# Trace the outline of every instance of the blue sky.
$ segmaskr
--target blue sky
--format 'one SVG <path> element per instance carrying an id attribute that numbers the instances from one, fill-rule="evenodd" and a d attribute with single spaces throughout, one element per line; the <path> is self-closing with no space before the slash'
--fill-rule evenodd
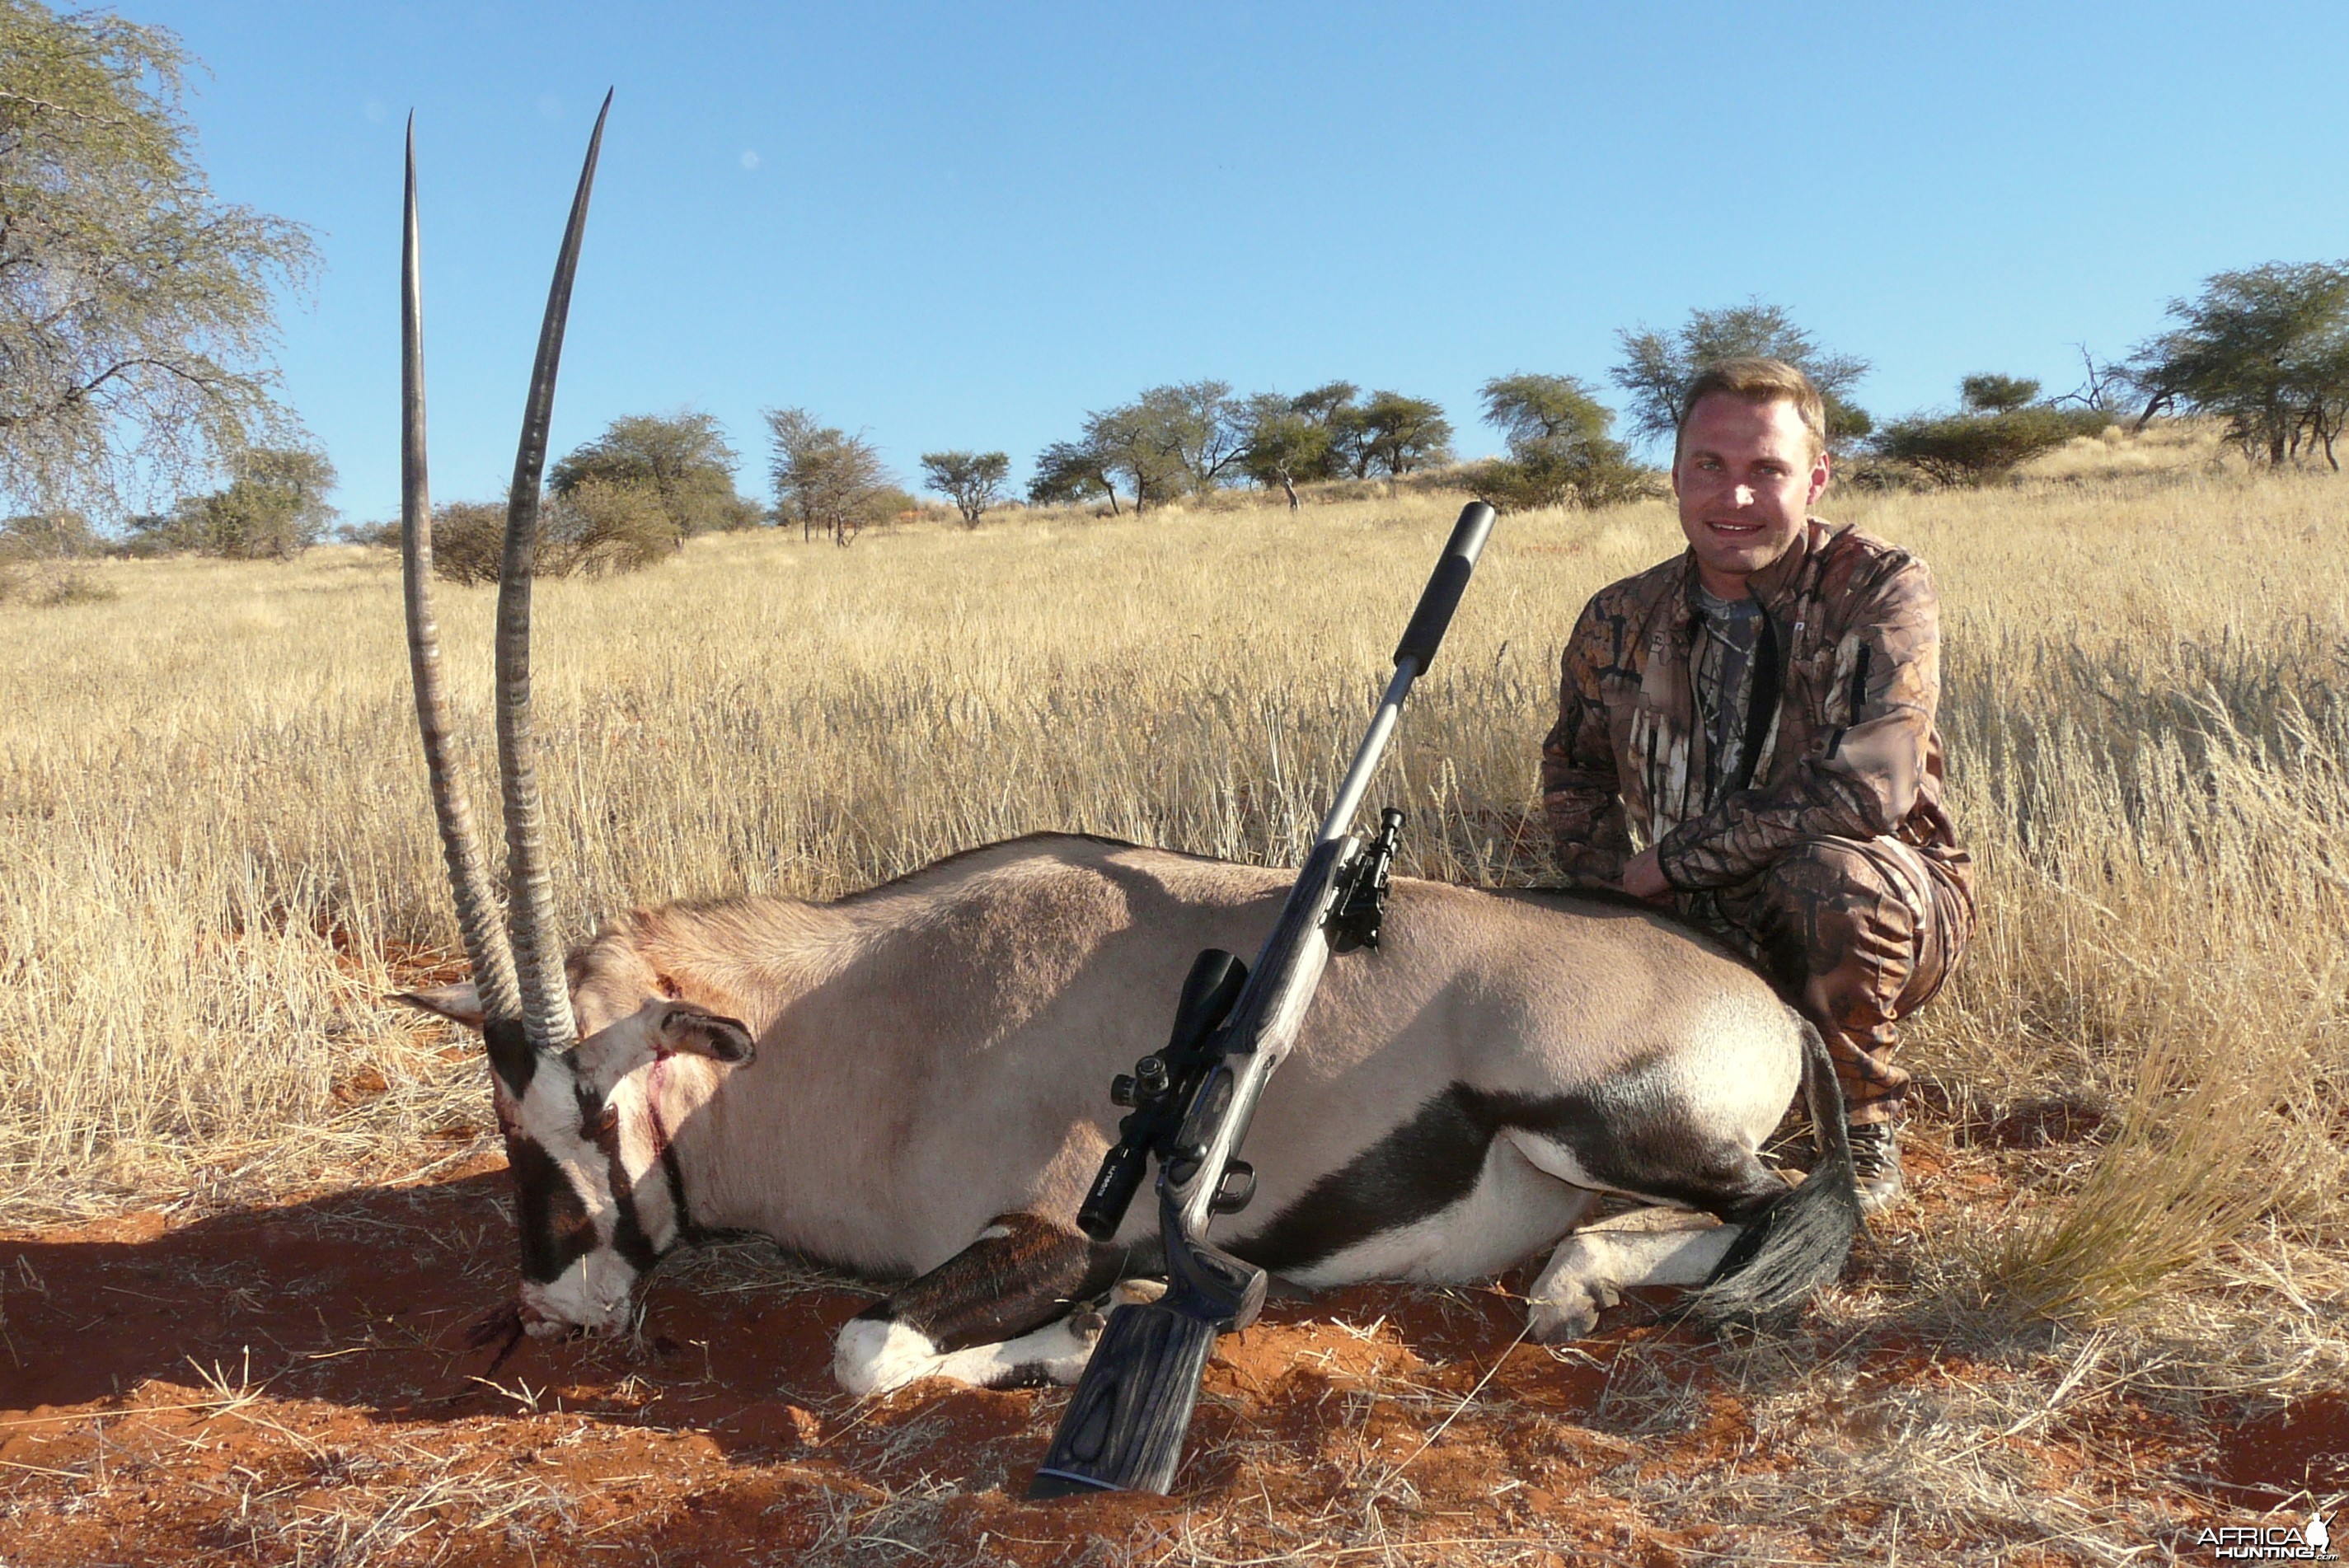
<path id="1" fill-rule="evenodd" d="M 313 296 L 284 310 L 285 392 L 339 469 L 352 521 L 397 514 L 397 245 L 401 119 L 418 113 L 435 496 L 485 499 L 503 485 L 560 220 L 597 99 L 616 88 L 555 413 L 557 454 L 625 414 L 696 407 L 719 418 L 744 456 L 742 489 L 766 494 L 762 407 L 792 404 L 872 438 L 903 475 L 926 449 L 1007 449 L 1021 478 L 1036 449 L 1148 385 L 1207 377 L 1290 392 L 1336 377 L 1438 398 L 1472 454 L 1498 447 L 1474 410 L 1483 380 L 1518 370 L 1569 373 L 1603 385 L 1620 329 L 1757 295 L 1785 306 L 1826 346 L 1874 362 L 1858 400 L 1882 418 L 1951 400 L 1959 376 L 1988 368 L 2075 384 L 2077 342 L 2116 356 L 2160 325 L 2163 304 L 2219 268 L 2349 255 L 2337 164 L 2349 120 L 2338 13 L 2306 5 L 1301 6 L 127 4 L 128 15 L 172 27 L 205 65 L 189 107 L 218 193 L 312 225 L 326 261 Z"/>

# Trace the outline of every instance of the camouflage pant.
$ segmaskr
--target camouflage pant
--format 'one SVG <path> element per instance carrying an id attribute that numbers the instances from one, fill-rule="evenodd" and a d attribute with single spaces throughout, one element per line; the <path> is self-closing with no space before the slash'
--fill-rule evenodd
<path id="1" fill-rule="evenodd" d="M 1824 838 L 1801 841 L 1765 871 L 1747 882 L 1682 900 L 1685 912 L 1756 957 L 1787 998 L 1821 1029 L 1836 1064 L 1851 1122 L 1898 1119 L 1910 1075 L 1891 1061 L 1899 1038 L 1896 1024 L 1931 999 L 1955 965 L 1974 923 L 1971 900 L 1935 863 L 1898 840 Z"/>

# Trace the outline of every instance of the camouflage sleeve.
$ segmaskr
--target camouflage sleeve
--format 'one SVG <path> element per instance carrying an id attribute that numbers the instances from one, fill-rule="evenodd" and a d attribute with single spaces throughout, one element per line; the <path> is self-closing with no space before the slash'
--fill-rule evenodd
<path id="1" fill-rule="evenodd" d="M 1659 866 L 1672 886 L 1686 891 L 1733 884 L 1761 872 L 1800 840 L 1826 837 L 1865 839 L 1895 832 L 1918 801 L 1935 718 L 1939 689 L 1938 611 L 1932 583 L 1923 562 L 1897 552 L 1884 559 L 1882 573 L 1874 583 L 1854 584 L 1857 603 L 1837 645 L 1826 709 L 1829 726 L 1793 773 L 1775 788 L 1735 791 L 1664 836 L 1659 846 Z"/>
<path id="2" fill-rule="evenodd" d="M 1556 862 L 1570 882 L 1582 886 L 1611 886 L 1619 882 L 1630 851 L 1609 723 L 1599 676 L 1619 661 L 1612 644 L 1620 622 L 1603 614 L 1595 598 L 1580 616 L 1563 655 L 1558 718 L 1542 746 L 1540 770 L 1543 812 L 1552 832 Z"/>

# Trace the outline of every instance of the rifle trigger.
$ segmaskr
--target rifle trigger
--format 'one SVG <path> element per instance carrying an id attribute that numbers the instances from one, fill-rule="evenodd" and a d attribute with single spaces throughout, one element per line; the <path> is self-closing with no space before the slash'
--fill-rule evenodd
<path id="1" fill-rule="evenodd" d="M 1231 1160 L 1227 1164 L 1210 1204 L 1211 1212 L 1217 1214 L 1238 1213 L 1251 1202 L 1256 1193 L 1257 1179 L 1253 1167 L 1244 1161 Z"/>

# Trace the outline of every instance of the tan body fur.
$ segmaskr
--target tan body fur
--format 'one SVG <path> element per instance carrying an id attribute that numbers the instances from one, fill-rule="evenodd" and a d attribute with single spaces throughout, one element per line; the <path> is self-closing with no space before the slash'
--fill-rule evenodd
<path id="1" fill-rule="evenodd" d="M 1288 874 L 1075 837 L 1040 836 L 973 851 L 831 905 L 751 899 L 635 913 L 573 958 L 574 996 L 587 1037 L 664 995 L 744 1021 L 759 1044 L 756 1062 L 738 1068 L 676 1056 L 661 1077 L 660 1121 L 675 1142 L 695 1223 L 761 1232 L 809 1254 L 872 1275 L 919 1274 L 962 1250 L 996 1215 L 1024 1210 L 1070 1220 L 1115 1129 L 1108 1078 L 1164 1042 L 1184 973 L 1198 949 L 1217 945 L 1252 959 L 1290 885 Z M 1692 1095 L 1728 1138 L 1758 1141 L 1781 1116 L 1798 1076 L 1795 1026 L 1767 985 L 1731 956 L 1639 910 L 1557 895 L 1487 892 L 1397 878 L 1382 946 L 1333 958 L 1295 1050 L 1268 1093 L 1247 1142 L 1261 1182 L 1251 1210 L 1221 1224 L 1238 1242 L 1451 1082 L 1538 1096 L 1621 1078 L 1641 1062 L 1671 1062 L 1674 1081 L 1726 1090 Z M 1562 1185 L 1505 1231 L 1456 1226 L 1402 1273 L 1427 1278 L 1475 1278 L 1556 1240 L 1582 1207 Z M 640 1189 L 650 1164 L 647 1067 L 613 1087 Z M 643 1215 L 654 1242 L 666 1248 L 665 1201 Z M 1125 1234 L 1149 1230 L 1154 1212 L 1135 1203 Z"/>

